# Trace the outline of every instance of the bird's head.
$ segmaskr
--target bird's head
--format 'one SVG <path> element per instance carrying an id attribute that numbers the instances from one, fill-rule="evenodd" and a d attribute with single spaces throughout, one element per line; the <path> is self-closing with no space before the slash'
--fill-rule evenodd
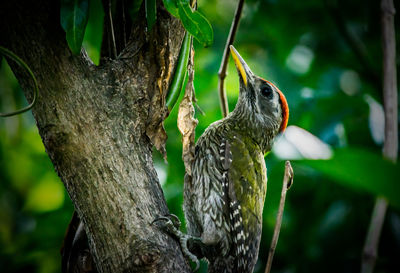
<path id="1" fill-rule="evenodd" d="M 244 119 L 248 119 L 248 122 L 254 125 L 255 130 L 260 130 L 261 138 L 263 134 L 267 133 L 269 139 L 275 137 L 275 135 L 285 130 L 288 122 L 289 112 L 288 104 L 284 95 L 274 84 L 255 75 L 253 73 L 235 48 L 231 44 L 230 50 L 239 74 L 240 82 L 240 92 L 238 102 L 234 111 L 240 117 Z"/>

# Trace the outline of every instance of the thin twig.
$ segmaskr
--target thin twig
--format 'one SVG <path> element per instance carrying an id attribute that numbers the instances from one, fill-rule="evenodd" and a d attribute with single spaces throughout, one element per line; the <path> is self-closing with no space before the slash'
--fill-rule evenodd
<path id="1" fill-rule="evenodd" d="M 229 46 L 233 44 L 239 23 L 244 3 L 244 0 L 239 0 L 231 26 L 228 38 L 225 47 L 220 67 L 218 74 L 219 78 L 219 94 L 221 109 L 223 116 L 225 117 L 229 114 L 229 110 L 228 103 L 224 86 L 224 81 L 227 74 L 227 66 L 229 58 Z"/>
<path id="2" fill-rule="evenodd" d="M 381 0 L 382 24 L 382 37 L 383 59 L 383 96 L 385 112 L 385 138 L 383 152 L 383 157 L 394 163 L 397 161 L 398 141 L 398 107 L 396 71 L 396 46 L 394 20 L 395 8 L 392 0 Z M 373 211 L 363 251 L 361 269 L 361 273 L 373 273 L 377 256 L 377 251 L 382 228 L 388 204 L 384 198 L 378 197 Z"/>
<path id="3" fill-rule="evenodd" d="M 277 244 L 281 227 L 281 226 L 285 203 L 287 190 L 289 189 L 293 182 L 294 175 L 292 167 L 289 161 L 285 161 L 285 169 L 282 188 L 280 202 L 275 226 L 268 257 L 265 273 L 269 273 L 271 269 L 273 258 Z"/>
<path id="4" fill-rule="evenodd" d="M 374 269 L 377 256 L 377 250 L 381 233 L 382 228 L 388 204 L 386 200 L 379 196 L 376 200 L 374 208 L 372 213 L 371 220 L 368 231 L 363 251 L 361 269 L 361 273 L 372 273 Z"/>
<path id="5" fill-rule="evenodd" d="M 114 31 L 112 15 L 112 7 L 111 0 L 109 0 L 109 16 L 111 32 L 112 40 L 113 44 L 113 48 L 114 58 L 117 58 L 117 52 L 115 36 Z"/>
<path id="6" fill-rule="evenodd" d="M 398 104 L 396 61 L 396 44 L 394 20 L 395 9 L 394 8 L 393 0 L 382 0 L 381 4 L 382 12 L 382 31 L 383 37 L 382 41 L 383 53 L 383 91 L 384 97 L 385 119 L 385 140 L 383 152 L 385 157 L 394 163 L 397 161 L 398 141 Z"/>

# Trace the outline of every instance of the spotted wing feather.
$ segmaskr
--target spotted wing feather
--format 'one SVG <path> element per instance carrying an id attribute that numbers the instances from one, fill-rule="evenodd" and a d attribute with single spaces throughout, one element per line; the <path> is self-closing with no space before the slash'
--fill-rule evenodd
<path id="1" fill-rule="evenodd" d="M 231 252 L 234 256 L 234 262 L 233 267 L 235 268 L 234 272 L 242 273 L 246 272 L 247 267 L 246 248 L 246 240 L 242 216 L 241 207 L 236 197 L 233 181 L 230 181 L 229 176 L 229 168 L 231 167 L 232 159 L 232 154 L 229 142 L 225 140 L 221 142 L 221 147 L 220 151 L 221 155 L 220 157 L 223 168 L 223 189 L 224 193 L 225 201 L 228 205 L 227 208 L 230 221 L 230 233 L 232 240 L 232 250 Z"/>

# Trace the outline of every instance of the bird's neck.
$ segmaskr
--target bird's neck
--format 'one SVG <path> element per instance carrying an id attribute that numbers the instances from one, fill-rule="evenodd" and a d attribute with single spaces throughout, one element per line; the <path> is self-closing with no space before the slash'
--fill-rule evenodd
<path id="1" fill-rule="evenodd" d="M 229 114 L 225 119 L 225 121 L 231 129 L 238 133 L 244 137 L 248 138 L 260 147 L 261 151 L 265 153 L 271 150 L 274 138 L 277 134 L 279 129 L 279 125 L 277 125 L 272 122 L 266 122 L 262 120 L 258 117 L 256 113 L 249 113 L 240 107 L 236 107 L 234 111 Z"/>

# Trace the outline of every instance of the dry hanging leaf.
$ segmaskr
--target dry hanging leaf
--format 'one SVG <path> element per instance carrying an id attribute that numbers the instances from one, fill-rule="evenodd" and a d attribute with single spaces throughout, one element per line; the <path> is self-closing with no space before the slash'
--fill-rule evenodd
<path id="1" fill-rule="evenodd" d="M 194 117 L 195 110 L 193 105 L 194 95 L 194 87 L 193 83 L 194 77 L 194 67 L 193 62 L 194 52 L 192 48 L 191 52 L 188 65 L 188 82 L 185 89 L 185 93 L 179 107 L 178 118 L 177 124 L 180 131 L 182 135 L 182 143 L 183 147 L 182 152 L 182 158 L 184 162 L 186 173 L 191 176 L 191 165 L 194 158 L 195 144 L 195 129 L 198 123 L 198 122 Z"/>

